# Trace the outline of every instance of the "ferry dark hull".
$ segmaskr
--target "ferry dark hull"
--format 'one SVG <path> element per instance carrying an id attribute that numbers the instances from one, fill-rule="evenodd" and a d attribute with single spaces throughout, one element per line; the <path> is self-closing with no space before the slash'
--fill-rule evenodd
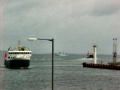
<path id="1" fill-rule="evenodd" d="M 4 63 L 5 67 L 10 68 L 22 68 L 20 67 L 24 68 L 28 68 L 30 64 L 30 60 L 20 60 L 16 59 L 18 60 L 5 60 Z"/>

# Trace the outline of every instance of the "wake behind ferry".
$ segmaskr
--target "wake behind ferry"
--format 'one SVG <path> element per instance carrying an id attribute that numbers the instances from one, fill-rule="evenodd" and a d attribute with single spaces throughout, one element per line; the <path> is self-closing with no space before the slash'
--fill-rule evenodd
<path id="1" fill-rule="evenodd" d="M 12 48 L 10 47 L 6 53 L 4 55 L 4 63 L 5 67 L 10 68 L 18 68 L 23 67 L 24 68 L 28 68 L 30 64 L 30 60 L 32 55 L 32 51 L 28 48 L 24 46 L 20 45 L 19 44 L 16 48 Z"/>

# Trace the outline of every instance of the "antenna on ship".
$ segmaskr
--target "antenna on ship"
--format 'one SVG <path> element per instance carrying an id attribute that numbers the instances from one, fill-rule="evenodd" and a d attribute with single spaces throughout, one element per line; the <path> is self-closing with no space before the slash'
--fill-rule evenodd
<path id="1" fill-rule="evenodd" d="M 113 62 L 115 65 L 117 58 L 117 38 L 113 38 Z"/>
<path id="2" fill-rule="evenodd" d="M 18 47 L 22 46 L 21 45 L 21 41 L 19 39 L 18 41 Z"/>
<path id="3" fill-rule="evenodd" d="M 18 42 L 17 49 L 20 50 L 21 50 L 21 41 L 19 39 Z"/>

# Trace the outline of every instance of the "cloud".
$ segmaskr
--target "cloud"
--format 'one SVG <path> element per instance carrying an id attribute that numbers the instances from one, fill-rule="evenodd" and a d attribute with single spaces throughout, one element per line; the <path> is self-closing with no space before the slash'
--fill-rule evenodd
<path id="1" fill-rule="evenodd" d="M 54 37 L 55 39 L 55 50 L 57 51 L 64 50 L 67 52 L 75 52 L 82 53 L 88 50 L 89 47 L 93 45 L 90 44 L 97 43 L 99 47 L 103 46 L 102 47 L 105 52 L 109 52 L 112 50 L 110 49 L 106 50 L 104 49 L 108 47 L 108 44 L 110 47 L 112 37 L 115 36 L 119 36 L 120 30 L 119 32 L 120 27 L 119 22 L 120 24 L 119 18 L 120 14 L 119 9 L 120 5 L 120 2 L 119 2 L 115 0 L 7 0 L 7 3 L 5 13 L 5 20 L 6 24 L 5 29 L 5 36 L 4 34 L 5 42 L 5 47 L 8 47 L 8 45 L 12 45 L 14 42 L 13 41 L 21 40 L 28 37 L 40 37 L 49 38 Z M 42 46 L 41 48 L 36 47 L 36 44 L 33 44 L 35 50 L 39 52 L 39 49 L 44 51 Z M 48 46 L 44 44 L 46 51 L 50 51 Z M 101 16 L 102 17 L 97 17 L 97 16 Z M 39 47 L 39 42 L 38 45 Z"/>
<path id="2" fill-rule="evenodd" d="M 92 15 L 98 16 L 102 16 L 111 15 L 116 13 L 120 11 L 120 1 L 116 0 L 99 0 L 95 2 L 95 5 L 92 12 Z"/>
<path id="3" fill-rule="evenodd" d="M 5 18 L 4 15 L 5 5 L 5 1 L 4 0 L 0 0 L 0 51 L 2 47 L 3 49 L 3 44 L 4 38 L 3 40 L 4 32 L 5 24 L 4 21 L 5 23 L 4 18 Z"/>

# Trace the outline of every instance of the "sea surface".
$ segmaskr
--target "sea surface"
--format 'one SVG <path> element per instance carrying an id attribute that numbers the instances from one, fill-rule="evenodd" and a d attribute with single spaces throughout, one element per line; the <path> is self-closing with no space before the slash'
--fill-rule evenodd
<path id="1" fill-rule="evenodd" d="M 83 55 L 75 54 L 69 54 L 66 56 L 55 56 L 54 63 L 55 67 L 54 68 L 55 72 L 54 73 L 54 90 L 120 90 L 120 71 L 118 70 L 97 69 L 87 68 L 83 68 L 82 65 L 83 62 L 92 62 L 89 60 L 85 60 L 84 56 Z M 27 69 L 9 69 L 5 68 L 3 63 L 4 61 L 1 57 L 0 64 L 0 90 L 51 90 L 51 55 L 49 54 L 33 54 L 30 65 L 31 66 Z M 98 62 L 104 63 L 112 61 L 112 56 L 108 55 L 99 55 L 98 58 Z"/>

